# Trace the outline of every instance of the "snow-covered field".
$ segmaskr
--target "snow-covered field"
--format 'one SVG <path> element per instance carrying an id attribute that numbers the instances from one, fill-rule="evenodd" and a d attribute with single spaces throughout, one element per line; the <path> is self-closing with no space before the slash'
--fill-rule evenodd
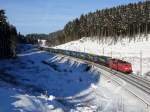
<path id="1" fill-rule="evenodd" d="M 102 71 L 100 71 L 96 68 L 79 61 L 65 57 L 47 53 L 47 52 L 38 51 L 38 50 L 30 45 L 23 45 L 21 52 L 16 59 L 0 60 L 0 111 L 5 112 L 145 112 L 145 107 L 143 103 L 142 103 L 135 97 L 122 88 L 125 84 L 124 81 L 117 79 L 123 86 L 117 84 L 110 79 L 104 76 Z"/>
<path id="2" fill-rule="evenodd" d="M 63 49 L 67 50 L 71 50 L 76 51 L 89 53 L 94 54 L 110 56 L 115 58 L 119 58 L 127 61 L 132 63 L 134 73 L 141 75 L 145 75 L 144 76 L 149 74 L 150 76 L 150 35 L 148 35 L 148 39 L 146 41 L 146 38 L 142 36 L 137 36 L 136 40 L 131 40 L 130 43 L 128 39 L 124 39 L 119 41 L 115 44 L 110 40 L 108 40 L 105 42 L 100 42 L 94 38 L 92 40 L 89 38 L 83 38 L 79 40 L 70 42 L 62 45 L 56 46 L 55 48 Z"/>

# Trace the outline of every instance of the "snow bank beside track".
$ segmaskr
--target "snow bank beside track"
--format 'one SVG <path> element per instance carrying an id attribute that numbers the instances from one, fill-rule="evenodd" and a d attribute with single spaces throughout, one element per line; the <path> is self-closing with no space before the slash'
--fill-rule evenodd
<path id="1" fill-rule="evenodd" d="M 84 52 L 93 54 L 110 56 L 112 57 L 121 59 L 129 62 L 132 63 L 133 68 L 133 72 L 135 73 L 143 76 L 150 75 L 150 38 L 150 34 L 149 34 L 147 39 L 143 36 L 137 36 L 136 40 L 133 40 L 129 41 L 129 40 L 125 38 L 126 39 L 121 40 L 114 44 L 113 42 L 112 44 L 112 40 L 111 40 L 104 42 L 103 43 L 97 40 L 93 37 L 92 41 L 90 38 L 85 38 L 85 37 L 79 40 L 70 42 L 65 44 L 54 47 L 54 48 L 58 48 L 60 49 L 76 51 L 80 52 Z"/>

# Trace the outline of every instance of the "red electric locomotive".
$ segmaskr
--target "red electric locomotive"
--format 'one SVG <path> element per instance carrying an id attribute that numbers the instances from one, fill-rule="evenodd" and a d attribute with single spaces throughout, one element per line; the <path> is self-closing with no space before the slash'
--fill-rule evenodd
<path id="1" fill-rule="evenodd" d="M 131 63 L 128 63 L 128 62 L 117 59 L 110 59 L 109 62 L 109 67 L 115 70 L 125 73 L 132 73 L 132 67 Z"/>

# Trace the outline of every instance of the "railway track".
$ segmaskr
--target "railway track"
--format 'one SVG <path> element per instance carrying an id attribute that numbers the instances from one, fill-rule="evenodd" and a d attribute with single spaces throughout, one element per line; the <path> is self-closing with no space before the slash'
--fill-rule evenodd
<path id="1" fill-rule="evenodd" d="M 150 80 L 147 79 L 140 76 L 138 76 L 132 73 L 131 75 L 130 73 L 130 76 L 135 78 L 138 79 L 139 79 L 149 84 L 150 84 Z"/>
<path id="2" fill-rule="evenodd" d="M 140 89 L 148 94 L 150 94 L 150 86 L 143 82 L 140 81 L 142 80 L 137 80 L 133 79 L 130 77 L 123 76 L 123 77 L 117 74 L 116 75 L 116 76 L 126 81 L 127 82 L 128 82 L 133 85 Z"/>
<path id="3" fill-rule="evenodd" d="M 140 78 L 136 76 L 134 76 L 131 74 L 128 75 L 120 72 L 118 71 L 113 70 L 109 68 L 99 65 L 95 65 L 98 66 L 100 68 L 101 68 L 107 71 L 112 74 L 114 74 L 118 77 L 126 81 L 140 89 L 149 95 L 150 95 L 150 82 L 144 79 Z"/>

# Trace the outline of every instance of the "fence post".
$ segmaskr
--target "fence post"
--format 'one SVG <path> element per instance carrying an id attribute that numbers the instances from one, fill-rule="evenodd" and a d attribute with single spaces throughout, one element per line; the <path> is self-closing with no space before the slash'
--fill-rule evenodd
<path id="1" fill-rule="evenodd" d="M 103 48 L 103 56 L 104 54 L 104 46 Z"/>

